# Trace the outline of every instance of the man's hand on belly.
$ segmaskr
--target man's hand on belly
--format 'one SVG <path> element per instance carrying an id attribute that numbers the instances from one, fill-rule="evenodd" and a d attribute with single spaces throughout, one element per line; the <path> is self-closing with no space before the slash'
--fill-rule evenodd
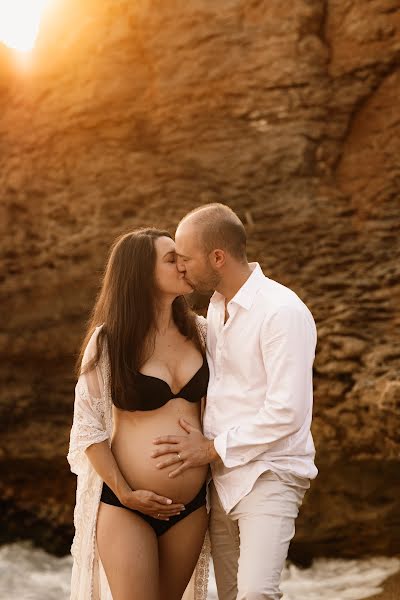
<path id="1" fill-rule="evenodd" d="M 153 458 L 162 457 L 168 453 L 170 456 L 159 461 L 155 467 L 161 469 L 175 465 L 179 465 L 177 468 L 169 473 L 169 477 L 175 477 L 190 468 L 202 466 L 219 459 L 219 455 L 216 451 L 212 440 L 207 439 L 200 430 L 195 428 L 182 418 L 179 422 L 182 428 L 186 431 L 186 435 L 179 436 L 171 435 L 161 436 L 153 440 L 153 443 L 159 446 L 151 455 Z"/>

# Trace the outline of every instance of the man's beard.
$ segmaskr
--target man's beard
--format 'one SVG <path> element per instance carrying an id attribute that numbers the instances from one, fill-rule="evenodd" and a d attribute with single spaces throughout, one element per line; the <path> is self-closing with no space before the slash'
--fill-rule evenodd
<path id="1" fill-rule="evenodd" d="M 194 282 L 188 278 L 187 281 L 193 288 L 197 292 L 204 295 L 209 294 L 214 292 L 220 281 L 220 276 L 211 269 L 209 269 L 205 277 Z"/>

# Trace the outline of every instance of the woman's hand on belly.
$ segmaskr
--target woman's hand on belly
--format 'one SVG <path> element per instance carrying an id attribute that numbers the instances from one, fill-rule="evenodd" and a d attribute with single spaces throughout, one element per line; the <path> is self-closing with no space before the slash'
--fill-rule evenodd
<path id="1" fill-rule="evenodd" d="M 132 490 L 150 490 L 156 494 L 172 499 L 174 504 L 181 503 L 185 504 L 194 498 L 207 478 L 208 467 L 191 468 L 179 477 L 169 478 L 169 468 L 159 470 L 156 465 L 159 460 L 150 456 L 156 447 L 152 443 L 155 437 L 165 434 L 187 435 L 179 424 L 179 418 L 183 413 L 187 420 L 200 427 L 200 422 L 197 414 L 188 412 L 198 410 L 185 400 L 176 399 L 153 411 L 128 413 L 122 413 L 116 421 L 112 441 L 112 451 L 122 474 Z M 168 458 L 176 460 L 178 455 L 176 450 Z"/>
<path id="2" fill-rule="evenodd" d="M 122 504 L 128 508 L 135 510 L 152 517 L 162 520 L 168 521 L 170 517 L 181 513 L 186 507 L 180 503 L 173 503 L 171 499 L 156 494 L 150 491 L 144 490 L 132 490 L 123 495 L 120 500 Z"/>

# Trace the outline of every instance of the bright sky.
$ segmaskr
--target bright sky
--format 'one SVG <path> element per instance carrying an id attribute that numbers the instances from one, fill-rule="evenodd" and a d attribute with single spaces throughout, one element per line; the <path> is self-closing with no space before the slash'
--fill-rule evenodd
<path id="1" fill-rule="evenodd" d="M 30 51 L 34 46 L 39 29 L 42 13 L 49 0 L 0 0 L 0 42 L 10 47 L 18 50 L 24 52 Z"/>

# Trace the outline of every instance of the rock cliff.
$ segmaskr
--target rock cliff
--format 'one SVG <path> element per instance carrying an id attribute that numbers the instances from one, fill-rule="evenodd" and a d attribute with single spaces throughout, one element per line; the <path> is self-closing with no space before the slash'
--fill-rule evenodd
<path id="1" fill-rule="evenodd" d="M 46 17 L 32 62 L 23 64 L 4 48 L 0 48 L 0 293 L 3 318 L 0 327 L 1 540 L 27 536 L 57 552 L 67 551 L 71 538 L 75 481 L 65 460 L 73 404 L 73 361 L 94 299 L 109 244 L 116 234 L 146 223 L 173 229 L 178 219 L 194 206 L 211 201 L 225 201 L 241 216 L 249 232 L 249 259 L 260 261 L 267 275 L 293 288 L 312 309 L 320 333 L 315 368 L 315 402 L 313 430 L 320 473 L 303 506 L 291 552 L 292 558 L 304 563 L 316 555 L 359 556 L 366 553 L 400 553 L 400 526 L 396 505 L 400 493 L 399 464 L 400 395 L 399 282 L 400 102 L 400 4 L 398 0 L 296 0 L 289 5 L 278 0 L 222 0 L 212 3 L 200 0 L 58 1 Z"/>

